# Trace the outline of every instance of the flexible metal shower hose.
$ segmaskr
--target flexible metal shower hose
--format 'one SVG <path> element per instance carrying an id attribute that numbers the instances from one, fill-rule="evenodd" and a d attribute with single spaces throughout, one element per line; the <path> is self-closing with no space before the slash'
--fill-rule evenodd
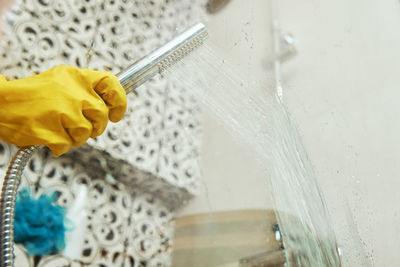
<path id="1" fill-rule="evenodd" d="M 17 192 L 21 179 L 22 173 L 27 163 L 32 156 L 32 154 L 40 148 L 39 146 L 32 146 L 24 148 L 20 148 L 12 159 L 4 179 L 1 193 L 0 206 L 0 267 L 14 267 L 14 228 L 15 204 Z"/>

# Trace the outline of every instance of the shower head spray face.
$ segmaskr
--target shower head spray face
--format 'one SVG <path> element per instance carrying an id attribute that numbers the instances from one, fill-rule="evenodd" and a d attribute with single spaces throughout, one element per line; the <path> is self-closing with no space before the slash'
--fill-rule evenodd
<path id="1" fill-rule="evenodd" d="M 127 93 L 134 92 L 136 88 L 153 77 L 158 73 L 161 73 L 168 68 L 186 56 L 202 44 L 208 35 L 204 24 L 198 22 L 197 24 L 188 29 L 161 47 L 155 50 L 148 55 L 133 64 L 117 75 L 121 84 L 125 89 Z"/>

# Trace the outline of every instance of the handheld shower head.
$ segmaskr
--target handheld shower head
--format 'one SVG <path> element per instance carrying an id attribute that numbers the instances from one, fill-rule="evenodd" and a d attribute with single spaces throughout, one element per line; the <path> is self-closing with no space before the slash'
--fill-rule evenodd
<path id="1" fill-rule="evenodd" d="M 180 60 L 201 45 L 208 36 L 204 23 L 197 23 L 161 47 L 155 50 L 148 55 L 139 60 L 117 75 L 121 84 L 125 89 L 127 93 L 134 92 L 136 88 L 159 73 L 161 73 L 168 68 Z"/>
<path id="2" fill-rule="evenodd" d="M 167 68 L 171 66 L 202 44 L 208 34 L 203 23 L 198 23 L 182 33 L 161 47 L 135 63 L 117 75 L 121 84 L 127 92 L 125 93 L 135 92 L 135 89 L 158 73 L 162 73 Z M 1 192 L 0 205 L 0 267 L 10 267 L 14 266 L 14 227 L 14 212 L 16 195 L 24 168 L 34 152 L 40 148 L 40 146 L 32 146 L 19 149 L 9 165 L 8 171 L 5 175 Z"/>

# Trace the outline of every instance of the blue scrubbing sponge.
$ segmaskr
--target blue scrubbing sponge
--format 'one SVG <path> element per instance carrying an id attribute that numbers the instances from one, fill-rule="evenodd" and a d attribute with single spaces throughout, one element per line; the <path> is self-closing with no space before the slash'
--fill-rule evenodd
<path id="1" fill-rule="evenodd" d="M 29 255 L 47 255 L 54 254 L 65 248 L 65 234 L 66 230 L 65 221 L 65 208 L 54 204 L 58 198 L 56 193 L 47 194 L 43 194 L 37 199 L 32 197 L 29 188 L 23 188 L 17 195 L 15 210 L 14 233 L 14 238 L 15 242 L 24 245 Z"/>

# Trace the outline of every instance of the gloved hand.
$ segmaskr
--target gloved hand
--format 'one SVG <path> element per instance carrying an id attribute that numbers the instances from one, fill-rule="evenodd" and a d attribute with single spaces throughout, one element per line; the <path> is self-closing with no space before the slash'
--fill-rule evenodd
<path id="1" fill-rule="evenodd" d="M 125 92 L 116 77 L 110 73 L 77 68 L 70 66 L 58 66 L 35 76 L 17 80 L 8 81 L 0 75 L 0 139 L 18 146 L 44 145 L 50 148 L 56 157 L 66 152 L 73 146 L 81 146 L 89 137 L 93 138 L 103 133 L 109 120 L 116 122 L 122 119 L 126 109 L 127 101 Z"/>

